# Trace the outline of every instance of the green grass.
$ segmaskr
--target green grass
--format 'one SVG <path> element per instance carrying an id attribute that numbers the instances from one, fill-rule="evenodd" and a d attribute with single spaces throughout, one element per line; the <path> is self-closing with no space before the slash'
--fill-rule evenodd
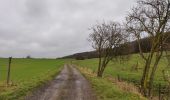
<path id="1" fill-rule="evenodd" d="M 7 69 L 8 63 L 8 59 L 2 58 L 0 60 L 0 100 L 16 100 L 23 99 L 22 97 L 26 95 L 29 92 L 38 87 L 42 85 L 49 80 L 51 80 L 61 69 L 65 62 L 65 60 L 59 59 L 55 60 L 57 59 L 12 59 L 11 70 L 11 83 L 12 85 L 7 87 L 6 84 Z"/>
<path id="2" fill-rule="evenodd" d="M 127 91 L 124 90 L 119 87 L 118 86 L 116 83 L 112 82 L 105 78 L 99 78 L 94 75 L 93 75 L 89 73 L 93 73 L 91 71 L 89 72 L 85 69 L 79 68 L 79 69 L 83 74 L 90 82 L 92 85 L 92 86 L 96 93 L 97 97 L 98 100 L 147 100 L 138 93 L 137 92 L 135 93 L 127 90 Z M 134 87 L 128 87 L 128 86 L 126 87 L 131 89 Z"/>
<path id="3" fill-rule="evenodd" d="M 136 84 L 139 84 L 142 74 L 144 63 L 143 59 L 138 54 L 134 54 L 130 57 L 129 61 L 123 62 L 125 63 L 121 63 L 118 61 L 111 61 L 106 68 L 105 72 L 104 73 L 104 77 L 111 76 L 116 78 L 118 75 L 123 79 L 127 81 L 132 82 Z M 166 83 L 163 78 L 162 70 L 166 68 L 168 63 L 166 58 L 164 57 L 163 56 L 158 66 L 158 68 L 156 72 L 155 80 L 154 81 L 154 86 L 156 90 L 158 88 L 156 87 L 160 84 L 163 85 L 167 84 Z M 88 68 L 94 71 L 95 72 L 97 72 L 98 63 L 98 59 L 97 58 L 95 59 L 79 60 L 75 61 L 77 60 L 72 61 L 76 64 L 80 66 Z M 132 66 L 136 65 L 137 61 L 138 62 L 139 68 L 139 70 L 137 71 L 132 71 Z"/>

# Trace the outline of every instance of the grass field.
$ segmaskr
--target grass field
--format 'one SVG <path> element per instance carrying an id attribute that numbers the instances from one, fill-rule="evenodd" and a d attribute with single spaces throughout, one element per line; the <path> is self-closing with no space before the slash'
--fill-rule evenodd
<path id="1" fill-rule="evenodd" d="M 121 63 L 118 61 L 111 61 L 108 65 L 104 73 L 104 77 L 106 77 L 110 76 L 116 78 L 117 78 L 118 74 L 123 80 L 130 82 L 134 82 L 132 83 L 138 84 L 140 81 L 143 69 L 144 63 L 144 62 L 140 56 L 141 55 L 135 54 L 133 54 L 128 61 Z M 154 86 L 156 90 L 159 84 L 162 84 L 160 85 L 165 85 L 166 83 L 163 78 L 162 70 L 167 67 L 167 65 L 168 63 L 166 58 L 164 57 L 162 57 L 161 62 L 160 60 L 159 66 L 157 70 L 154 82 Z M 91 69 L 93 72 L 97 72 L 98 63 L 98 59 L 97 58 L 95 59 L 77 60 L 75 60 L 72 62 L 80 66 Z M 138 71 L 134 70 L 132 70 L 132 66 L 136 65 L 137 63 L 138 61 Z"/>
<path id="2" fill-rule="evenodd" d="M 8 59 L 2 58 L 0 60 L 0 100 L 18 100 L 23 99 L 22 97 L 35 88 L 40 86 L 47 81 L 51 79 L 59 72 L 63 65 L 64 65 L 65 61 L 60 59 L 21 59 L 12 59 L 11 70 L 11 86 L 6 87 L 6 79 L 7 73 Z"/>

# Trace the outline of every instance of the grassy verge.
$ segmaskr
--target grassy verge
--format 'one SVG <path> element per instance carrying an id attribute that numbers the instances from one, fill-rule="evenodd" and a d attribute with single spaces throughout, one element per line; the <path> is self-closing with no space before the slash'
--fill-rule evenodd
<path id="1" fill-rule="evenodd" d="M 96 93 L 98 100 L 146 100 L 145 98 L 141 96 L 132 84 L 128 84 L 123 82 L 119 82 L 113 78 L 109 77 L 111 78 L 106 77 L 104 78 L 100 78 L 96 77 L 96 74 L 91 71 L 93 70 L 81 67 L 78 67 L 78 68 L 85 77 L 89 80 L 92 85 L 92 86 Z"/>
<path id="2" fill-rule="evenodd" d="M 29 93 L 31 91 L 42 85 L 46 82 L 52 79 L 61 69 L 64 64 L 65 61 L 60 59 L 61 60 L 51 59 L 14 59 L 12 60 L 11 71 L 11 81 L 10 86 L 6 86 L 6 81 L 7 67 L 8 59 L 0 59 L 0 100 L 21 100 L 25 99 L 23 97 Z"/>
<path id="3" fill-rule="evenodd" d="M 141 58 L 139 54 L 133 54 L 128 61 L 121 63 L 120 64 L 119 60 L 117 61 L 111 61 L 108 65 L 104 73 L 104 77 L 110 76 L 116 78 L 119 76 L 119 77 L 125 81 L 133 83 L 137 85 L 140 83 L 141 76 L 143 71 L 144 63 L 143 59 Z M 163 87 L 164 86 L 168 84 L 165 82 L 163 77 L 162 70 L 166 68 L 168 64 L 168 62 L 165 56 L 164 55 L 161 59 L 160 64 L 159 62 L 158 69 L 157 68 L 156 73 L 154 81 L 154 89 L 156 92 L 156 96 L 158 91 L 159 85 L 160 83 Z M 77 60 L 71 61 L 75 64 L 81 66 L 85 68 L 89 68 L 90 69 L 94 72 L 97 72 L 98 63 L 98 59 L 97 58 L 95 59 L 79 60 Z M 135 66 L 138 62 L 138 68 L 137 70 L 133 70 L 133 66 Z"/>

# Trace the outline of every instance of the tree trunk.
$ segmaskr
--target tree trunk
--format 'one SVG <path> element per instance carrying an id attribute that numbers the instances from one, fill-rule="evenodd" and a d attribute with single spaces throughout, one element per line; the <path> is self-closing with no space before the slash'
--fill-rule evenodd
<path id="1" fill-rule="evenodd" d="M 102 63 L 102 67 L 101 65 L 99 70 L 98 71 L 97 77 L 98 75 L 98 77 L 102 77 L 103 76 L 104 68 L 105 68 Z"/>
<path id="2" fill-rule="evenodd" d="M 152 95 L 153 83 L 153 82 L 155 74 L 157 68 L 162 55 L 162 50 L 160 56 L 158 53 L 158 55 L 155 62 L 153 67 L 152 70 L 150 77 L 149 84 L 149 97 L 153 96 Z"/>
<path id="3" fill-rule="evenodd" d="M 147 97 L 147 84 L 146 73 L 145 75 L 146 71 L 146 70 L 143 72 L 143 75 L 141 81 L 141 91 L 144 96 Z M 144 65 L 147 66 L 149 65 Z M 144 68 L 146 69 L 146 67 Z"/>
<path id="4" fill-rule="evenodd" d="M 102 77 L 103 73 L 101 69 L 99 69 L 97 75 L 97 77 Z"/>
<path id="5" fill-rule="evenodd" d="M 97 75 L 97 77 L 102 77 L 103 76 L 103 72 L 101 71 L 99 71 Z"/>
<path id="6" fill-rule="evenodd" d="M 99 62 L 97 74 L 97 77 L 102 77 L 101 72 L 101 59 L 102 61 L 101 54 L 101 50 L 99 48 Z"/>
<path id="7" fill-rule="evenodd" d="M 101 65 L 99 64 L 97 73 L 97 77 L 101 77 L 101 67 L 100 69 Z"/>
<path id="8" fill-rule="evenodd" d="M 156 69 L 157 69 L 158 63 L 157 64 L 153 66 L 152 72 L 150 76 L 149 82 L 149 86 L 148 89 L 149 87 L 148 92 L 148 96 L 151 97 L 152 97 L 153 82 L 154 78 Z"/>
<path id="9" fill-rule="evenodd" d="M 102 77 L 105 69 L 107 65 L 107 62 L 102 62 L 101 67 L 100 65 L 100 70 L 98 71 L 98 75 L 96 76 L 101 77 Z"/>
<path id="10" fill-rule="evenodd" d="M 144 67 L 143 75 L 141 81 L 141 91 L 145 97 L 148 97 L 148 81 L 149 71 L 150 67 L 151 59 L 148 59 L 148 61 L 146 61 L 145 68 Z"/>

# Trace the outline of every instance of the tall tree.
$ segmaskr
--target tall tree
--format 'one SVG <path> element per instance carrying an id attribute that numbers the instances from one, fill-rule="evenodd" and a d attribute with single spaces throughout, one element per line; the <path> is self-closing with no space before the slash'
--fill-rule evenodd
<path id="1" fill-rule="evenodd" d="M 122 32 L 121 25 L 119 23 L 113 22 L 111 22 L 107 24 L 105 23 L 99 24 L 93 27 L 92 26 L 92 30 L 93 32 L 89 35 L 89 39 L 92 43 L 92 47 L 98 52 L 99 61 L 98 70 L 97 76 L 100 77 L 102 77 L 104 71 L 106 67 L 110 60 L 111 60 L 115 57 L 117 56 L 118 49 L 121 45 L 121 44 L 125 42 L 125 35 L 123 35 L 123 30 Z"/>
<path id="2" fill-rule="evenodd" d="M 137 6 L 132 9 L 132 12 L 130 12 L 126 19 L 127 21 L 127 25 L 126 23 L 127 30 L 129 33 L 133 33 L 138 42 L 139 49 L 141 57 L 144 59 L 145 63 L 144 69 L 143 70 L 143 74 L 141 80 L 141 89 L 143 94 L 147 97 L 152 97 L 152 93 L 153 83 L 154 78 L 158 65 L 159 62 L 162 56 L 165 44 L 165 40 L 166 41 L 168 37 L 164 33 L 170 31 L 170 25 L 169 27 L 170 17 L 170 0 L 140 0 L 137 2 Z M 151 47 L 148 54 L 144 54 L 141 48 L 141 38 L 144 37 L 150 37 L 148 38 L 151 44 Z M 155 58 L 155 59 L 152 58 L 156 57 Z M 153 65 L 150 64 L 153 63 Z"/>

